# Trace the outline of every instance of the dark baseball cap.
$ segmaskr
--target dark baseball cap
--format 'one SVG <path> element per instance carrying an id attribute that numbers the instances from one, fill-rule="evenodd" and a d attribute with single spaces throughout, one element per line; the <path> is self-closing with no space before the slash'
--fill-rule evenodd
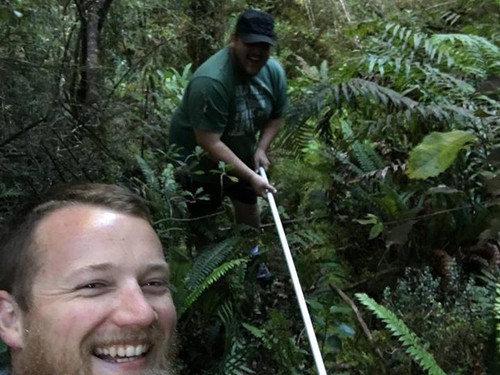
<path id="1" fill-rule="evenodd" d="M 276 39 L 276 35 L 274 29 L 274 19 L 267 13 L 251 9 L 247 9 L 239 15 L 236 26 L 236 35 L 241 38 L 242 41 L 246 43 L 254 43 L 263 42 L 274 46 Z"/>

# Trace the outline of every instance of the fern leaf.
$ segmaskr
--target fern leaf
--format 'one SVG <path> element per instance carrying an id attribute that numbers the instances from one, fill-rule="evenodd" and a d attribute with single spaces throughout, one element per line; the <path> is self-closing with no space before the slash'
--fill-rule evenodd
<path id="1" fill-rule="evenodd" d="M 225 260 L 232 251 L 237 241 L 237 237 L 233 237 L 227 239 L 204 251 L 201 255 L 197 257 L 190 272 L 187 274 L 185 282 L 186 286 L 189 290 L 193 290 L 199 287 L 201 284 L 211 272 Z"/>
<path id="2" fill-rule="evenodd" d="M 147 163 L 140 155 L 136 155 L 136 160 L 139 167 L 146 181 L 146 183 L 151 189 L 155 190 L 159 190 L 158 182 L 156 178 L 155 173 L 150 167 Z"/>
<path id="3" fill-rule="evenodd" d="M 212 273 L 205 278 L 199 286 L 190 293 L 182 303 L 178 310 L 178 316 L 181 317 L 186 310 L 195 302 L 204 291 L 221 278 L 229 271 L 234 268 L 247 262 L 249 260 L 245 258 L 239 258 L 227 262 L 214 269 Z"/>
<path id="4" fill-rule="evenodd" d="M 430 375 L 446 375 L 446 373 L 439 367 L 431 353 L 428 352 L 426 347 L 416 335 L 407 327 L 405 323 L 401 320 L 391 311 L 378 303 L 363 293 L 359 293 L 355 295 L 360 301 L 364 305 L 386 324 L 386 326 L 392 333 L 403 345 L 406 351 L 423 369 L 427 370 Z"/>

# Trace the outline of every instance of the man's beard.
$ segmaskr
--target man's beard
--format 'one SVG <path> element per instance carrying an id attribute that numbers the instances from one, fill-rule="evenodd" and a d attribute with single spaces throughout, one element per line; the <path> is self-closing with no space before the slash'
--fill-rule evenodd
<path id="1" fill-rule="evenodd" d="M 25 342 L 25 346 L 19 356 L 19 360 L 13 358 L 13 367 L 11 371 L 13 375 L 100 375 L 92 373 L 91 362 L 92 348 L 95 348 L 95 344 L 91 345 L 87 343 L 81 344 L 78 353 L 56 352 L 52 349 L 54 345 L 45 338 L 43 334 L 43 329 L 36 327 L 31 327 L 26 331 Z M 137 372 L 137 375 L 175 375 L 174 364 L 177 353 L 176 336 L 174 331 L 168 340 L 164 338 L 164 334 L 156 326 L 146 329 L 152 332 L 148 335 L 152 336 L 152 342 L 161 347 L 156 351 L 151 368 Z"/>

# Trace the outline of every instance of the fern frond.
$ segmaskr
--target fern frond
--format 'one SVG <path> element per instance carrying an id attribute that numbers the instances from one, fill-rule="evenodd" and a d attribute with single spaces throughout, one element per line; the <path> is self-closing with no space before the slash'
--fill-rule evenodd
<path id="1" fill-rule="evenodd" d="M 136 160 L 139 167 L 146 181 L 146 185 L 150 187 L 152 189 L 158 191 L 159 189 L 158 182 L 155 173 L 148 164 L 140 155 L 136 155 Z"/>
<path id="2" fill-rule="evenodd" d="M 187 274 L 185 282 L 187 289 L 193 290 L 199 287 L 209 274 L 227 258 L 234 248 L 237 241 L 237 237 L 231 237 L 202 252 L 196 259 L 190 272 Z"/>
<path id="3" fill-rule="evenodd" d="M 457 61 L 455 67 L 466 73 L 470 73 L 481 76 L 485 76 L 489 68 L 500 60 L 500 48 L 485 38 L 477 35 L 465 34 L 436 34 L 431 37 L 431 43 L 438 48 L 449 50 Z"/>
<path id="4" fill-rule="evenodd" d="M 314 229 L 308 228 L 304 228 L 288 233 L 288 241 L 292 247 L 307 249 L 311 249 L 312 247 L 324 245 L 327 241 L 327 234 L 320 231 L 316 228 Z"/>
<path id="5" fill-rule="evenodd" d="M 220 367 L 221 369 L 220 373 L 226 375 L 237 375 L 244 373 L 253 374 L 255 372 L 248 368 L 246 365 L 249 354 L 248 347 L 242 340 L 239 334 L 240 318 L 235 314 L 233 306 L 230 301 L 226 301 L 218 308 L 217 313 L 225 328 L 225 346 L 224 357 Z"/>
<path id="6" fill-rule="evenodd" d="M 384 162 L 376 152 L 372 144 L 368 141 L 363 142 L 355 141 L 352 146 L 353 153 L 363 172 L 369 172 L 380 169 L 384 167 Z"/>
<path id="7" fill-rule="evenodd" d="M 251 374 L 255 374 L 255 371 L 251 370 L 246 364 L 248 356 L 248 348 L 246 344 L 238 340 L 235 340 L 232 346 L 223 363 L 223 375 L 232 375 Z"/>
<path id="8" fill-rule="evenodd" d="M 363 293 L 359 293 L 355 295 L 364 306 L 365 306 L 384 322 L 386 326 L 392 333 L 403 345 L 406 351 L 423 369 L 427 370 L 430 375 L 447 375 L 439 366 L 430 352 L 427 351 L 428 345 L 422 343 L 420 339 L 408 328 L 404 322 L 400 319 L 391 311 L 378 303 Z"/>
<path id="9" fill-rule="evenodd" d="M 228 272 L 232 269 L 245 263 L 249 260 L 246 258 L 240 258 L 238 259 L 231 260 L 223 264 L 216 268 L 203 280 L 201 284 L 194 289 L 185 299 L 182 304 L 178 309 L 178 316 L 181 317 L 184 313 L 199 297 L 204 291 L 221 278 Z"/>
<path id="10" fill-rule="evenodd" d="M 370 73 L 378 73 L 382 76 L 387 72 L 392 72 L 409 76 L 412 69 L 416 68 L 423 60 L 437 64 L 441 64 L 445 63 L 449 67 L 453 65 L 454 61 L 449 49 L 439 45 L 434 44 L 431 36 L 420 31 L 410 29 L 405 26 L 390 23 L 384 26 L 384 30 L 380 36 L 371 38 L 371 42 L 366 49 L 368 52 L 364 59 Z"/>

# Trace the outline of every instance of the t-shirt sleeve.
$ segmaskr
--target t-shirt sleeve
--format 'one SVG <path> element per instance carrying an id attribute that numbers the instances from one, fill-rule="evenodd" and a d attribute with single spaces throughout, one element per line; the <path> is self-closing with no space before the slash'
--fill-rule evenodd
<path id="1" fill-rule="evenodd" d="M 288 105 L 288 100 L 286 90 L 286 78 L 284 70 L 280 64 L 276 60 L 275 67 L 273 77 L 274 82 L 273 82 L 275 102 L 271 115 L 271 118 L 278 118 L 283 117 Z"/>
<path id="2" fill-rule="evenodd" d="M 229 98 L 226 90 L 220 82 L 207 77 L 195 77 L 189 84 L 187 95 L 187 108 L 189 115 L 189 121 L 191 126 L 196 129 L 200 129 L 217 133 L 222 133 L 226 126 L 228 120 L 229 110 Z"/>

